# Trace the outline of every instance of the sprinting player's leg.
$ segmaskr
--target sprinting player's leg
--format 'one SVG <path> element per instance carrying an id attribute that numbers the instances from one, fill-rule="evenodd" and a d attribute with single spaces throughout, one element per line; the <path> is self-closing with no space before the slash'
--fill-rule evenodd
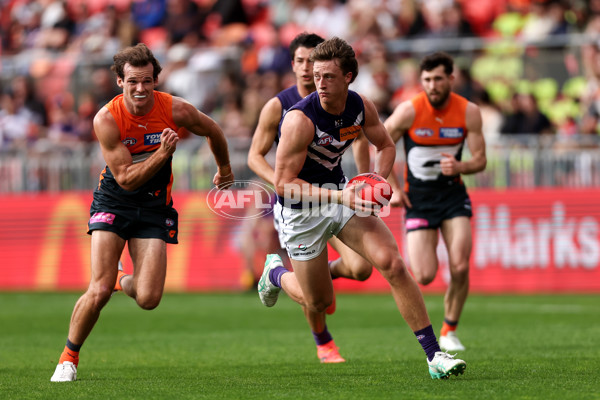
<path id="1" fill-rule="evenodd" d="M 117 266 L 120 255 L 125 245 L 125 240 L 114 233 L 105 231 L 93 231 L 91 245 L 91 274 L 90 283 L 86 291 L 77 302 L 72 313 L 66 345 L 61 355 L 55 371 L 51 378 L 51 382 L 63 382 L 76 380 L 80 349 L 99 317 L 101 311 L 111 297 L 117 276 Z"/>
<path id="2" fill-rule="evenodd" d="M 445 310 L 444 321 L 441 332 L 440 343 L 442 349 L 449 351 L 461 351 L 465 349 L 455 333 L 465 303 L 468 296 L 469 288 L 469 261 L 472 247 L 471 226 L 468 217 L 458 217 L 453 219 L 445 220 L 442 224 L 441 232 L 448 250 L 449 260 L 449 266 L 451 278 L 445 296 L 444 302 Z"/>
<path id="3" fill-rule="evenodd" d="M 305 261 L 290 259 L 295 272 L 295 276 L 304 296 L 304 301 L 303 308 L 317 346 L 317 355 L 320 361 L 324 363 L 336 363 L 345 362 L 345 359 L 341 357 L 333 339 L 327 328 L 325 314 L 326 309 L 332 304 L 334 298 L 334 294 L 330 271 L 328 265 L 328 255 L 326 247 L 316 258 Z"/>
<path id="4" fill-rule="evenodd" d="M 166 276 L 166 243 L 160 239 L 141 239 L 133 238 L 129 240 L 129 251 L 133 261 L 134 271 L 132 275 L 126 275 L 121 278 L 120 282 L 123 292 L 134 299 L 140 308 L 147 310 L 152 310 L 158 306 L 162 297 Z"/>
<path id="5" fill-rule="evenodd" d="M 371 263 L 347 246 L 336 237 L 331 237 L 328 242 L 332 247 L 340 256 L 340 257 L 334 260 L 329 263 L 331 274 L 333 279 L 341 277 L 361 281 L 367 280 L 371 275 L 373 267 Z"/>
<path id="6" fill-rule="evenodd" d="M 116 286 L 118 271 L 117 266 L 126 241 L 112 232 L 96 230 L 92 232 L 91 250 L 92 258 L 92 274 L 89 287 L 76 304 L 72 316 L 66 345 L 51 381 L 56 382 L 72 381 L 76 380 L 77 369 L 80 349 L 98 319 L 100 312 L 110 298 Z M 161 300 L 166 274 L 166 243 L 160 239 L 141 239 L 131 238 L 128 243 L 134 266 L 134 273 L 130 275 L 122 275 L 119 279 L 123 292 L 134 299 L 141 308 L 148 310 L 156 308 Z"/>
<path id="7" fill-rule="evenodd" d="M 261 301 L 265 306 L 270 307 L 276 303 L 279 293 L 283 289 L 288 295 L 288 296 L 301 305 L 317 346 L 317 353 L 319 360 L 323 363 L 337 363 L 346 361 L 340 355 L 338 349 L 335 345 L 326 325 L 324 312 L 309 310 L 306 305 L 304 294 L 301 287 L 295 272 L 291 272 L 284 267 L 281 258 L 275 254 L 268 254 L 264 270 L 258 285 L 258 290 Z M 328 275 L 329 283 L 332 276 Z M 325 250 L 325 259 L 326 261 L 327 254 Z M 325 271 L 329 271 L 326 266 Z M 293 267 L 296 264 L 292 262 Z M 331 291 L 333 297 L 333 289 Z"/>
<path id="8" fill-rule="evenodd" d="M 395 240 L 391 232 L 382 220 L 374 216 L 364 217 L 353 216 L 336 236 L 341 240 L 372 263 L 389 283 L 398 308 L 403 317 L 416 336 L 427 356 L 430 375 L 434 378 L 445 378 L 451 375 L 463 374 L 466 364 L 463 360 L 454 359 L 441 351 L 431 324 L 420 289 L 408 271 L 401 257 Z"/>

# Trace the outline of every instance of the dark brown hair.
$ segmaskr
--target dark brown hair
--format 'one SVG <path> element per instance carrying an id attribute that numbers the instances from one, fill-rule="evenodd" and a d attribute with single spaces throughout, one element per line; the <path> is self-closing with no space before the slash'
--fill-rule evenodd
<path id="1" fill-rule="evenodd" d="M 420 65 L 420 72 L 426 71 L 430 71 L 436 68 L 441 65 L 443 65 L 445 74 L 447 75 L 451 75 L 453 71 L 454 62 L 452 57 L 448 54 L 444 52 L 437 52 L 428 55 L 421 60 Z"/>
<path id="2" fill-rule="evenodd" d="M 162 67 L 149 48 L 143 43 L 138 43 L 137 45 L 125 48 L 121 50 L 113 56 L 114 63 L 111 67 L 111 70 L 115 72 L 119 78 L 124 79 L 124 66 L 128 63 L 134 67 L 143 67 L 151 63 L 153 67 L 153 77 L 155 81 L 158 77 L 159 73 L 162 71 Z"/>
<path id="3" fill-rule="evenodd" d="M 334 37 L 321 43 L 311 52 L 310 59 L 312 62 L 319 61 L 337 60 L 337 64 L 343 72 L 345 74 L 352 72 L 351 84 L 353 82 L 358 74 L 358 62 L 353 48 L 345 41 L 337 37 Z"/>

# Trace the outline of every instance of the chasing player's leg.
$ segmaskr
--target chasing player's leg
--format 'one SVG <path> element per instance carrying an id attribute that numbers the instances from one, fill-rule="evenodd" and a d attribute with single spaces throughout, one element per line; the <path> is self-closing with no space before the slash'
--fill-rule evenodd
<path id="1" fill-rule="evenodd" d="M 450 351 L 462 351 L 466 348 L 461 342 L 456 334 L 456 330 L 461 316 L 464 305 L 468 296 L 469 286 L 469 259 L 471 254 L 472 242 L 471 229 L 469 217 L 461 216 L 443 221 L 441 231 L 445 241 L 449 256 L 450 282 L 444 298 L 445 314 L 440 336 L 440 345 L 443 350 Z"/>

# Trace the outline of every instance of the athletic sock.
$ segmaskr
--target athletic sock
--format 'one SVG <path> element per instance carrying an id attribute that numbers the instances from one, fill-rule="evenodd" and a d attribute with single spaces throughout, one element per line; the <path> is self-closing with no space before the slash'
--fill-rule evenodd
<path id="1" fill-rule="evenodd" d="M 58 363 L 61 364 L 66 361 L 71 362 L 77 366 L 79 359 L 79 352 L 82 345 L 76 345 L 71 342 L 67 338 L 67 342 L 63 351 L 61 355 Z"/>
<path id="2" fill-rule="evenodd" d="M 273 268 L 269 273 L 269 278 L 272 283 L 276 286 L 280 288 L 282 287 L 281 284 L 281 277 L 284 273 L 291 272 L 284 267 L 280 266 Z"/>
<path id="3" fill-rule="evenodd" d="M 431 324 L 429 326 L 423 329 L 414 332 L 414 333 L 426 354 L 429 361 L 431 361 L 434 357 L 436 352 L 441 351 Z"/>
<path id="4" fill-rule="evenodd" d="M 443 325 L 441 331 L 440 336 L 444 336 L 449 332 L 453 332 L 457 329 L 458 321 L 452 321 L 445 318 L 443 322 Z"/>
<path id="5" fill-rule="evenodd" d="M 324 330 L 320 333 L 318 333 L 312 332 L 315 341 L 317 345 L 318 346 L 326 344 L 333 340 L 332 337 L 327 328 L 327 326 L 325 326 Z"/>

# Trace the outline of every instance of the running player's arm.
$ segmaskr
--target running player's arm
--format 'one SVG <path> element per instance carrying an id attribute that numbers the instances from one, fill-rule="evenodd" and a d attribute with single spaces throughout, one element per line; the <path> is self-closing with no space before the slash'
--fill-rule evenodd
<path id="1" fill-rule="evenodd" d="M 395 143 L 396 143 L 407 133 L 415 118 L 415 110 L 411 101 L 405 101 L 398 105 L 391 115 L 387 119 L 384 123 L 386 129 Z M 395 206 L 405 206 L 411 209 L 412 205 L 407 195 L 403 190 L 401 181 L 393 171 L 388 178 L 393 190 L 393 196 L 390 202 L 390 205 Z"/>
<path id="2" fill-rule="evenodd" d="M 298 177 L 307 156 L 308 148 L 314 137 L 314 124 L 305 114 L 297 110 L 292 110 L 286 114 L 282 123 L 280 139 L 276 154 L 274 182 L 276 193 L 285 199 L 297 202 L 318 202 L 323 199 L 333 203 L 343 204 L 358 211 L 369 212 L 373 209 L 375 203 L 362 200 L 356 193 L 362 187 L 358 185 L 341 190 L 332 189 L 315 186 Z"/>
<path id="3" fill-rule="evenodd" d="M 379 118 L 378 112 L 371 100 L 367 99 L 363 96 L 363 100 L 365 112 L 365 118 L 364 133 L 369 142 L 373 144 L 377 150 L 375 158 L 375 164 L 374 171 L 382 176 L 387 177 L 392 169 L 393 165 L 395 161 L 396 151 L 394 143 Z"/>
<path id="4" fill-rule="evenodd" d="M 177 133 L 169 128 L 164 129 L 161 135 L 161 145 L 150 157 L 141 162 L 133 163 L 133 159 L 128 149 L 121 141 L 121 134 L 114 118 L 107 108 L 103 107 L 95 116 L 93 122 L 94 131 L 98 139 L 103 156 L 117 183 L 124 189 L 130 191 L 136 190 L 156 174 L 175 152 L 178 139 Z"/>
<path id="5" fill-rule="evenodd" d="M 358 174 L 370 172 L 370 154 L 369 143 L 366 137 L 362 131 L 359 135 L 355 140 L 352 145 L 352 149 L 354 158 L 358 173 Z"/>
<path id="6" fill-rule="evenodd" d="M 466 115 L 466 120 L 467 134 L 466 141 L 468 145 L 471 156 L 468 160 L 462 161 L 457 161 L 453 154 L 443 153 L 444 158 L 440 162 L 441 170 L 444 175 L 473 174 L 481 171 L 485 169 L 487 163 L 485 142 L 482 130 L 482 119 L 480 109 L 476 104 L 469 102 L 467 106 Z"/>
<path id="7" fill-rule="evenodd" d="M 276 96 L 266 103 L 261 111 L 256 129 L 254 133 L 248 155 L 248 165 L 251 170 L 268 183 L 273 184 L 274 180 L 274 169 L 266 161 L 265 157 L 273 145 L 277 136 L 279 123 L 281 119 L 282 109 L 281 101 Z"/>
<path id="8" fill-rule="evenodd" d="M 173 96 L 173 120 L 178 126 L 183 127 L 195 135 L 207 137 L 206 138 L 217 165 L 218 170 L 214 177 L 213 182 L 218 188 L 223 189 L 229 187 L 233 182 L 234 178 L 229 159 L 228 145 L 222 130 L 214 120 L 205 114 L 201 112 L 195 107 L 184 99 L 179 97 Z"/>

